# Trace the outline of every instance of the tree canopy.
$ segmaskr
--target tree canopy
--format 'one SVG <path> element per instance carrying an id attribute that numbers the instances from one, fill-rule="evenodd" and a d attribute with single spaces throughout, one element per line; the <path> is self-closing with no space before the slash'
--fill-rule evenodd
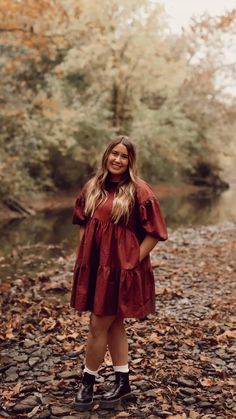
<path id="1" fill-rule="evenodd" d="M 94 169 L 101 151 L 110 138 L 118 133 L 127 133 L 136 142 L 139 153 L 139 165 L 142 175 L 152 182 L 160 180 L 172 182 L 179 178 L 201 184 L 219 184 L 221 171 L 227 159 L 231 157 L 235 140 L 235 98 L 225 86 L 235 76 L 235 64 L 224 59 L 226 40 L 236 39 L 236 9 L 222 16 L 214 17 L 205 15 L 192 21 L 191 29 L 178 35 L 170 32 L 162 3 L 145 0 L 115 1 L 102 0 L 95 4 L 92 0 L 24 0 L 18 1 L 3 0 L 0 5 L 1 91 L 1 115 L 0 143 L 2 160 L 0 165 L 1 191 L 3 196 L 11 194 L 16 196 L 33 191 L 79 186 Z"/>

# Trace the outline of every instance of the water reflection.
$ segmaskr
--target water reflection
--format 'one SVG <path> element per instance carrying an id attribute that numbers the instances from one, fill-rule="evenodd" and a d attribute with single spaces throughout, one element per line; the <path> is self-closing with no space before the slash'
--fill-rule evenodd
<path id="1" fill-rule="evenodd" d="M 66 249 L 66 248 L 71 247 L 70 244 L 73 239 L 73 227 L 71 223 L 72 211 L 71 209 L 60 209 L 62 210 L 47 211 L 39 213 L 33 216 L 22 219 L 14 219 L 0 226 L 1 238 L 1 249 L 0 254 L 7 254 L 19 246 L 28 246 L 42 243 L 46 245 L 52 244 L 61 246 Z"/>
<path id="2" fill-rule="evenodd" d="M 226 222 L 236 222 L 236 190 L 228 190 L 223 193 L 218 195 L 205 192 L 194 194 L 189 196 L 170 198 L 165 199 L 162 204 L 166 217 L 167 223 L 170 227 L 175 228 L 181 226 L 191 226 L 215 224 Z"/>
<path id="3" fill-rule="evenodd" d="M 73 252 L 76 246 L 78 238 L 78 228 L 71 223 L 72 215 L 72 208 L 41 212 L 34 216 L 23 219 L 16 219 L 0 225 L 1 241 L 0 257 L 6 255 L 10 256 L 18 247 L 39 245 L 43 246 L 52 245 L 57 246 L 58 251 Z M 236 195 L 235 190 L 228 190 L 220 195 L 212 195 L 200 193 L 187 196 L 166 198 L 161 200 L 161 204 L 167 223 L 168 227 L 173 228 L 180 226 L 191 226 L 213 224 L 229 221 L 236 222 Z M 55 247 L 51 252 L 55 251 Z"/>
<path id="4" fill-rule="evenodd" d="M 165 214 L 167 223 L 170 227 L 175 228 L 179 226 L 193 226 L 200 225 L 216 223 L 213 220 L 213 209 L 219 200 L 218 196 L 211 197 L 202 195 L 193 195 L 186 197 L 181 197 L 169 198 L 165 199 L 162 206 Z"/>

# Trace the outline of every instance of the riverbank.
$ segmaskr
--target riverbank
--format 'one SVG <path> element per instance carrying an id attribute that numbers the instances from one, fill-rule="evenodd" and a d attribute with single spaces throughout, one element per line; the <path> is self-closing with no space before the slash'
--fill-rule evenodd
<path id="1" fill-rule="evenodd" d="M 29 197 L 22 198 L 20 201 L 23 207 L 27 209 L 33 214 L 41 211 L 58 209 L 67 208 L 73 208 L 76 197 L 78 194 L 79 190 L 70 190 L 69 192 L 60 190 L 56 192 L 40 193 L 36 195 L 32 195 L 29 199 Z M 184 196 L 197 193 L 197 192 L 206 190 L 206 188 L 202 188 L 192 185 L 188 185 L 184 184 L 179 186 L 164 184 L 159 184 L 153 186 L 154 191 L 160 199 L 164 198 L 173 197 L 177 197 Z M 0 220 L 5 220 L 17 218 L 21 217 L 26 215 L 12 210 L 2 203 L 0 203 Z"/>
<path id="2" fill-rule="evenodd" d="M 160 243 L 152 253 L 152 259 L 156 280 L 156 314 L 145 321 L 126 320 L 131 359 L 130 366 L 130 376 L 133 390 L 136 398 L 113 412 L 99 409 L 99 401 L 95 401 L 92 413 L 79 413 L 73 410 L 72 402 L 80 378 L 84 352 L 84 342 L 88 327 L 88 314 L 81 316 L 69 308 L 69 302 L 74 255 L 63 255 L 50 261 L 48 269 L 33 275 L 22 275 L 13 281 L 2 282 L 2 311 L 0 330 L 1 349 L 2 397 L 1 417 L 22 418 L 30 417 L 37 418 L 114 418 L 126 417 L 135 418 L 173 418 L 178 419 L 223 418 L 227 419 L 236 417 L 235 383 L 236 329 L 236 265 L 235 260 L 236 238 L 236 224 L 230 223 L 216 226 L 182 229 L 170 232 L 170 239 L 164 243 Z M 100 377 L 96 386 L 97 397 L 113 378 L 110 357 L 106 356 L 105 362 L 100 371 Z"/>

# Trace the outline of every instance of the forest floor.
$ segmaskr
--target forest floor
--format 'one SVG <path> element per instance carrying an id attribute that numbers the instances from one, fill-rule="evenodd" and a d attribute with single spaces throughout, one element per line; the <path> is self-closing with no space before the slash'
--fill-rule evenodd
<path id="1" fill-rule="evenodd" d="M 88 329 L 89 314 L 80 315 L 69 307 L 69 301 L 74 255 L 62 255 L 57 259 L 50 261 L 50 266 L 36 275 L 20 275 L 10 282 L 3 281 L 1 286 L 2 302 L 2 313 L 0 327 L 1 359 L 1 397 L 0 418 L 7 418 L 92 418 L 116 418 L 221 419 L 236 419 L 236 224 L 228 223 L 222 225 L 180 229 L 170 232 L 169 241 L 159 244 L 151 254 L 156 280 L 156 315 L 151 315 L 144 321 L 126 320 L 130 354 L 130 378 L 135 398 L 111 411 L 99 409 L 99 395 L 113 380 L 111 361 L 108 354 L 100 370 L 100 376 L 96 385 L 96 396 L 93 408 L 90 412 L 79 412 L 73 409 L 73 401 L 80 379 L 84 353 L 84 344 Z M 31 255 L 32 248 L 15 254 L 15 259 L 20 257 L 27 267 L 40 260 L 40 247 L 37 256 Z"/>

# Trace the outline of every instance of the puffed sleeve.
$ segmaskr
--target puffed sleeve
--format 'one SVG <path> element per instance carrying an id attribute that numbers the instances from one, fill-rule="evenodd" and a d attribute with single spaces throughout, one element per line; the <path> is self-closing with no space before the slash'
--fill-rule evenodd
<path id="1" fill-rule="evenodd" d="M 167 240 L 168 237 L 166 225 L 160 206 L 159 202 L 152 188 L 148 183 L 141 179 L 137 177 L 137 198 L 139 218 L 141 233 L 144 238 L 146 235 L 150 235 L 157 239 L 161 241 Z"/>
<path id="2" fill-rule="evenodd" d="M 86 183 L 80 192 L 76 200 L 73 215 L 72 222 L 73 224 L 77 224 L 82 226 L 86 225 L 87 221 L 87 217 L 84 212 L 85 204 L 85 196 L 87 184 Z"/>
<path id="3" fill-rule="evenodd" d="M 165 221 L 161 211 L 160 205 L 157 199 L 154 196 L 149 198 L 144 202 L 139 205 L 139 209 L 142 228 L 146 235 L 150 235 L 156 238 L 160 241 L 167 240 L 168 236 Z"/>

